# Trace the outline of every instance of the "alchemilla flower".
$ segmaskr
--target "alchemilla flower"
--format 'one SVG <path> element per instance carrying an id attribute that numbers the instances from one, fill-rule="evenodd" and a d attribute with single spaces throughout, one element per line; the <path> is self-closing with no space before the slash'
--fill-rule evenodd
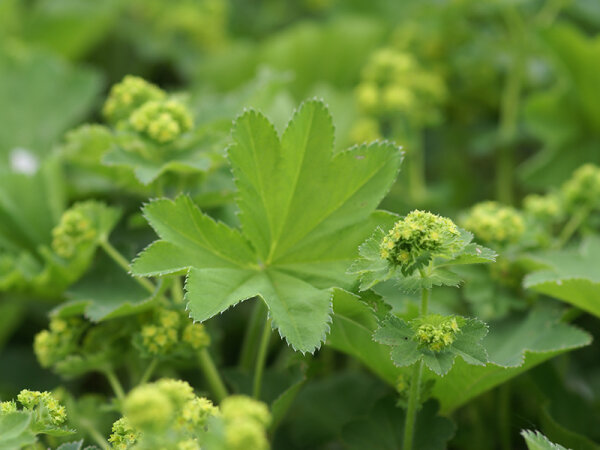
<path id="1" fill-rule="evenodd" d="M 114 123 L 125 120 L 138 108 L 147 102 L 163 100 L 166 96 L 165 92 L 157 86 L 139 77 L 128 75 L 120 82 L 112 87 L 103 108 L 103 113 L 107 120 Z"/>
<path id="2" fill-rule="evenodd" d="M 494 201 L 484 201 L 472 207 L 463 221 L 464 227 L 475 234 L 475 236 L 483 242 L 503 246 L 516 243 L 520 240 L 525 231 L 525 222 L 520 212 L 512 207 L 503 205 Z"/>
<path id="3" fill-rule="evenodd" d="M 591 209 L 596 209 L 600 208 L 600 167 L 589 163 L 578 168 L 573 174 L 571 178 L 564 183 L 561 189 L 567 209 L 571 211 L 576 210 L 583 207 Z"/>
<path id="4" fill-rule="evenodd" d="M 192 128 L 193 122 L 191 114 L 183 104 L 175 100 L 165 100 L 163 101 L 151 101 L 144 104 L 133 112 L 130 117 L 129 122 L 136 131 L 145 135 L 154 141 L 160 144 L 165 144 L 171 142 Z"/>
<path id="5" fill-rule="evenodd" d="M 439 352 L 453 343 L 456 339 L 456 335 L 460 332 L 459 319 L 453 316 L 443 316 L 435 314 L 431 314 L 416 319 L 410 322 L 411 325 L 415 331 L 414 338 L 420 346 L 425 347 L 434 352 Z"/>
<path id="6" fill-rule="evenodd" d="M 71 258 L 76 255 L 78 247 L 94 240 L 96 233 L 92 223 L 81 211 L 75 207 L 66 211 L 62 216 L 60 222 L 52 231 L 53 240 L 51 245 L 54 252 L 59 256 L 66 259 Z"/>
<path id="7" fill-rule="evenodd" d="M 416 210 L 410 213 L 403 219 L 397 222 L 380 243 L 380 256 L 388 261 L 391 265 L 399 267 L 403 274 L 408 275 L 418 268 L 427 264 L 434 256 L 450 256 L 460 248 L 460 232 L 454 223 L 449 219 L 427 212 Z"/>

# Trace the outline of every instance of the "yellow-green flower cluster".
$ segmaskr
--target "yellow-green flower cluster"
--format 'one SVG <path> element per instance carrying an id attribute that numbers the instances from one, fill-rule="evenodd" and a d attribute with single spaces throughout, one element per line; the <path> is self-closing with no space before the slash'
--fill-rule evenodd
<path id="1" fill-rule="evenodd" d="M 414 210 L 403 219 L 397 222 L 383 239 L 380 245 L 380 256 L 401 269 L 402 273 L 409 275 L 415 270 L 418 263 L 427 264 L 434 256 L 450 256 L 460 249 L 460 234 L 455 224 L 449 219 L 424 211 Z"/>
<path id="2" fill-rule="evenodd" d="M 145 103 L 133 112 L 129 118 L 129 122 L 136 131 L 147 136 L 147 137 L 160 144 L 165 144 L 171 142 L 192 128 L 193 121 L 190 113 L 183 104 L 175 100 L 161 100 L 159 101 L 150 101 Z"/>
<path id="3" fill-rule="evenodd" d="M 62 425 L 66 420 L 66 410 L 50 392 L 43 392 L 26 390 L 22 390 L 18 395 L 17 399 L 23 406 L 27 410 L 36 412 L 36 419 L 45 425 L 56 426 Z"/>
<path id="4" fill-rule="evenodd" d="M 206 347 L 210 344 L 210 338 L 203 324 L 197 323 L 191 323 L 186 320 L 180 312 L 166 309 L 159 309 L 156 313 L 152 322 L 143 326 L 140 331 L 140 342 L 144 350 L 149 354 L 155 356 L 160 355 L 164 355 L 174 350 L 178 345 L 182 344 L 189 349 L 196 351 Z"/>
<path id="5" fill-rule="evenodd" d="M 266 430 L 272 420 L 270 412 L 265 404 L 245 396 L 230 396 L 225 399 L 221 405 L 221 412 L 225 427 L 225 438 L 227 450 L 244 450 L 248 449 L 261 450 L 265 450 L 270 448 L 266 434 Z"/>
<path id="6" fill-rule="evenodd" d="M 563 207 L 560 198 L 556 195 L 550 194 L 546 195 L 530 194 L 523 199 L 523 207 L 526 213 L 530 214 L 533 217 L 543 222 L 552 222 L 560 220 L 563 215 Z"/>
<path id="7" fill-rule="evenodd" d="M 374 53 L 364 69 L 361 78 L 361 83 L 357 86 L 355 94 L 360 109 L 365 115 L 379 118 L 388 117 L 394 114 L 400 114 L 418 126 L 426 125 L 437 120 L 439 106 L 446 96 L 445 86 L 443 81 L 435 72 L 424 70 L 415 58 L 409 53 L 392 48 L 383 48 Z"/>
<path id="8" fill-rule="evenodd" d="M 96 236 L 96 231 L 91 221 L 80 211 L 75 207 L 64 212 L 58 225 L 52 231 L 52 248 L 55 253 L 62 258 L 69 259 L 76 255 L 77 250 L 80 246 L 93 241 Z"/>
<path id="9" fill-rule="evenodd" d="M 133 389 L 126 398 L 123 406 L 125 416 L 113 424 L 113 432 L 109 440 L 114 445 L 121 449 L 128 449 L 137 442 L 152 442 L 156 443 L 168 435 L 178 443 L 178 449 L 197 448 L 195 437 L 205 426 L 208 418 L 219 414 L 219 410 L 206 398 L 197 397 L 188 383 L 183 381 L 170 379 L 163 379 L 156 382 L 139 386 Z"/>
<path id="10" fill-rule="evenodd" d="M 164 309 L 160 309 L 156 315 L 156 319 L 154 323 L 143 326 L 140 333 L 142 340 L 142 344 L 147 351 L 152 355 L 156 355 L 168 353 L 178 342 L 178 334 L 181 320 L 179 312 Z"/>
<path id="11" fill-rule="evenodd" d="M 50 322 L 48 330 L 43 330 L 36 335 L 34 339 L 34 351 L 41 366 L 47 368 L 62 360 L 76 348 L 78 340 L 83 330 L 84 322 L 77 318 L 62 319 L 60 318 L 52 318 Z"/>
<path id="12" fill-rule="evenodd" d="M 116 123 L 126 119 L 138 108 L 147 102 L 152 101 L 158 101 L 166 98 L 166 93 L 157 86 L 139 77 L 127 75 L 121 82 L 113 86 L 105 103 L 103 109 L 103 114 L 109 122 Z"/>
<path id="13" fill-rule="evenodd" d="M 432 351 L 438 352 L 448 347 L 454 342 L 456 335 L 461 331 L 456 317 L 431 314 L 416 319 L 410 323 L 415 329 L 414 339 L 422 346 L 427 348 Z"/>
<path id="14" fill-rule="evenodd" d="M 133 446 L 139 438 L 139 433 L 131 425 L 126 417 L 122 417 L 112 424 L 112 433 L 108 440 L 114 449 L 121 450 L 126 450 Z"/>
<path id="15" fill-rule="evenodd" d="M 484 242 L 496 244 L 501 246 L 518 242 L 525 231 L 525 222 L 521 213 L 514 208 L 506 206 L 494 201 L 486 201 L 477 204 L 471 208 L 463 222 L 463 226 L 474 233 L 477 238 Z"/>
<path id="16" fill-rule="evenodd" d="M 592 209 L 596 209 L 600 208 L 600 167 L 589 163 L 578 168 L 573 174 L 571 178 L 564 183 L 561 190 L 564 198 L 566 208 L 570 211 L 578 210 L 582 207 Z"/>
<path id="17" fill-rule="evenodd" d="M 17 411 L 17 405 L 15 401 L 11 400 L 12 401 L 8 401 L 0 402 L 0 415 L 9 413 Z"/>

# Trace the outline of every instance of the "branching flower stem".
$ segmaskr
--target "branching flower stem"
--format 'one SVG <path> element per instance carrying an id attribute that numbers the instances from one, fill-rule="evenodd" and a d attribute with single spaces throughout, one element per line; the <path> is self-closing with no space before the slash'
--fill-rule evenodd
<path id="1" fill-rule="evenodd" d="M 201 368 L 214 396 L 218 402 L 222 401 L 228 395 L 227 390 L 211 357 L 207 349 L 202 349 L 199 354 L 198 361 Z M 107 254 L 125 271 L 130 274 L 130 266 L 128 260 L 106 239 L 102 239 L 99 244 Z M 116 395 L 120 399 L 124 398 L 124 393 L 116 376 L 112 372 L 112 381 L 110 377 L 109 381 L 115 390 Z M 157 287 L 147 279 L 134 277 L 135 280 L 150 293 L 154 293 Z M 176 294 L 172 293 L 174 301 L 182 300 L 183 298 L 181 283 L 176 282 L 173 284 L 174 288 L 179 290 Z M 147 376 L 150 377 L 154 369 L 151 362 L 149 369 L 151 369 Z M 114 382 L 118 383 L 121 395 L 119 393 Z M 108 372 L 106 372 L 108 378 L 109 376 Z M 145 373 L 142 380 L 146 375 Z"/>
<path id="2" fill-rule="evenodd" d="M 413 446 L 416 417 L 417 410 L 419 405 L 420 397 L 421 380 L 423 364 L 422 360 L 413 365 L 413 372 L 411 378 L 410 390 L 405 422 L 404 432 L 403 449 L 406 450 L 412 450 Z M 421 289 L 421 301 L 420 316 L 427 314 L 430 291 L 429 289 Z M 420 276 L 424 276 L 423 272 Z"/>

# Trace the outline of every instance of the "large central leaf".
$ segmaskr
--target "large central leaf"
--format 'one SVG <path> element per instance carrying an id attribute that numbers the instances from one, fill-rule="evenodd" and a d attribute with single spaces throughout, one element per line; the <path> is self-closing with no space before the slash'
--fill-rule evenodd
<path id="1" fill-rule="evenodd" d="M 236 120 L 233 130 L 234 144 L 230 147 L 228 156 L 238 189 L 237 201 L 240 212 L 241 230 L 233 229 L 206 216 L 185 196 L 174 201 L 163 199 L 152 202 L 145 207 L 145 216 L 161 238 L 145 250 L 133 264 L 133 272 L 138 275 L 153 276 L 187 271 L 186 296 L 193 319 L 203 321 L 246 299 L 258 296 L 267 304 L 273 324 L 295 349 L 305 352 L 319 347 L 330 326 L 332 287 L 351 288 L 355 279 L 345 271 L 357 254 L 357 247 L 377 226 L 390 225 L 394 216 L 375 209 L 395 179 L 402 157 L 398 148 L 388 142 L 365 145 L 334 154 L 332 150 L 334 135 L 331 118 L 324 104 L 318 101 L 310 101 L 303 104 L 294 116 L 280 139 L 272 124 L 257 111 L 247 111 Z"/>

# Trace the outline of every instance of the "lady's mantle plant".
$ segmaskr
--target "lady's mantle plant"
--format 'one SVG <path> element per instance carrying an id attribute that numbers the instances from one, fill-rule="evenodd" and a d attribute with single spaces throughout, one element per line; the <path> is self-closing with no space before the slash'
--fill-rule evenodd
<path id="1" fill-rule="evenodd" d="M 237 188 L 237 200 L 241 230 L 215 221 L 198 209 L 187 196 L 155 200 L 144 207 L 144 214 L 161 239 L 148 247 L 132 264 L 134 275 L 157 276 L 187 273 L 186 296 L 192 318 L 202 322 L 247 298 L 259 297 L 267 304 L 272 324 L 294 349 L 310 353 L 320 346 L 329 328 L 333 288 L 352 289 L 355 277 L 346 273 L 346 269 L 356 255 L 356 248 L 377 226 L 392 222 L 392 215 L 375 209 L 395 179 L 403 155 L 396 146 L 385 142 L 359 146 L 339 153 L 333 153 L 333 126 L 328 110 L 321 101 L 308 101 L 301 106 L 280 138 L 271 123 L 257 111 L 247 111 L 234 122 L 233 143 L 227 153 Z"/>
<path id="2" fill-rule="evenodd" d="M 398 366 L 413 366 L 409 389 L 408 402 L 404 434 L 404 450 L 410 450 L 413 445 L 416 412 L 420 401 L 423 364 L 441 377 L 450 370 L 456 356 L 461 356 L 468 364 L 483 365 L 487 362 L 487 354 L 481 342 L 487 333 L 487 326 L 481 321 L 453 315 L 444 316 L 427 312 L 431 286 L 449 285 L 457 286 L 461 279 L 452 270 L 453 266 L 494 261 L 495 255 L 493 251 L 472 243 L 472 234 L 460 229 L 449 219 L 427 212 L 415 210 L 401 219 L 387 232 L 380 228 L 359 249 L 360 257 L 348 271 L 360 276 L 362 290 L 367 290 L 379 282 L 391 279 L 397 281 L 399 288 L 405 291 L 421 290 L 421 307 L 418 317 L 406 321 L 391 313 L 383 318 L 373 336 L 377 342 L 390 346 L 392 360 Z"/>

